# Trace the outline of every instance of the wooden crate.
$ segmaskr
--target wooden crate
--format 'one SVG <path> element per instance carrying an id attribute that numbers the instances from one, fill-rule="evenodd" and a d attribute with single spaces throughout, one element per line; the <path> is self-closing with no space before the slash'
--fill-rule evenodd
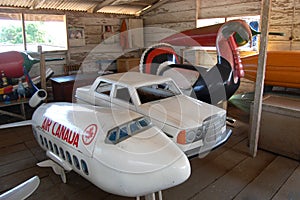
<path id="1" fill-rule="evenodd" d="M 120 72 L 135 71 L 139 71 L 140 58 L 119 58 L 121 59 L 117 59 L 117 72 L 122 73 Z"/>
<path id="2" fill-rule="evenodd" d="M 260 132 L 259 141 L 259 147 L 266 150 L 298 160 L 300 160 L 300 97 L 289 97 L 270 95 L 263 100 Z"/>

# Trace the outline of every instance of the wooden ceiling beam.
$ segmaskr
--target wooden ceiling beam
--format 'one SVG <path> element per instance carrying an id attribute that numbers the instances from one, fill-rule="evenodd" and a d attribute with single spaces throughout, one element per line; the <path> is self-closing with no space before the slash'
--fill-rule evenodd
<path id="1" fill-rule="evenodd" d="M 88 10 L 88 12 L 95 13 L 100 9 L 106 6 L 110 5 L 116 1 L 117 0 L 107 0 L 103 1 L 102 3 L 100 3 Z"/>
<path id="2" fill-rule="evenodd" d="M 169 1 L 170 0 L 161 0 L 156 3 L 152 5 L 152 6 L 145 10 L 140 13 L 140 15 L 143 15 L 161 6 Z"/>
<path id="3" fill-rule="evenodd" d="M 46 0 L 34 0 L 34 1 L 31 7 L 29 8 L 32 9 L 39 9 L 41 6 L 45 1 Z"/>

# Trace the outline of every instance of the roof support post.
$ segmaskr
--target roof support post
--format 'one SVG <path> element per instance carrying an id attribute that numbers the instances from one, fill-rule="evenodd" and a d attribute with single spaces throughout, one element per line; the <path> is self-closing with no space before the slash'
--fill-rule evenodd
<path id="1" fill-rule="evenodd" d="M 250 144 L 250 153 L 254 158 L 257 153 L 259 135 L 261 116 L 262 106 L 262 102 L 264 86 L 265 72 L 266 68 L 267 50 L 268 39 L 269 23 L 271 4 L 271 0 L 262 0 L 261 23 L 261 33 L 259 50 L 258 65 L 256 77 L 254 103 L 252 111 L 252 115 L 250 117 Z"/>

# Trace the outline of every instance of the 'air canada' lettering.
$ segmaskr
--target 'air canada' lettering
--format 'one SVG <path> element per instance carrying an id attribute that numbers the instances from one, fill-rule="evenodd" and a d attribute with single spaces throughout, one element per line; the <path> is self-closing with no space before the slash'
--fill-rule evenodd
<path id="1" fill-rule="evenodd" d="M 45 118 L 42 125 L 42 129 L 50 133 L 60 139 L 76 147 L 78 147 L 79 137 L 79 133 L 76 132 L 72 130 L 57 122 L 53 122 L 51 119 Z"/>

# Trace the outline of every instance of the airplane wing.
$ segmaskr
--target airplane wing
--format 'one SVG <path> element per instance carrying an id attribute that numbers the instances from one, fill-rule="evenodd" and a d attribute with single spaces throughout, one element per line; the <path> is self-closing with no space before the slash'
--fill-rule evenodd
<path id="1" fill-rule="evenodd" d="M 30 196 L 38 187 L 40 183 L 40 180 L 38 176 L 35 176 L 30 179 L 24 182 L 8 191 L 0 195 L 0 200 L 17 200 L 15 199 L 23 200 Z"/>
<path id="2" fill-rule="evenodd" d="M 32 121 L 30 120 L 26 120 L 24 121 L 23 121 L 11 123 L 0 125 L 0 130 L 3 129 L 12 128 L 24 126 L 32 125 Z"/>

